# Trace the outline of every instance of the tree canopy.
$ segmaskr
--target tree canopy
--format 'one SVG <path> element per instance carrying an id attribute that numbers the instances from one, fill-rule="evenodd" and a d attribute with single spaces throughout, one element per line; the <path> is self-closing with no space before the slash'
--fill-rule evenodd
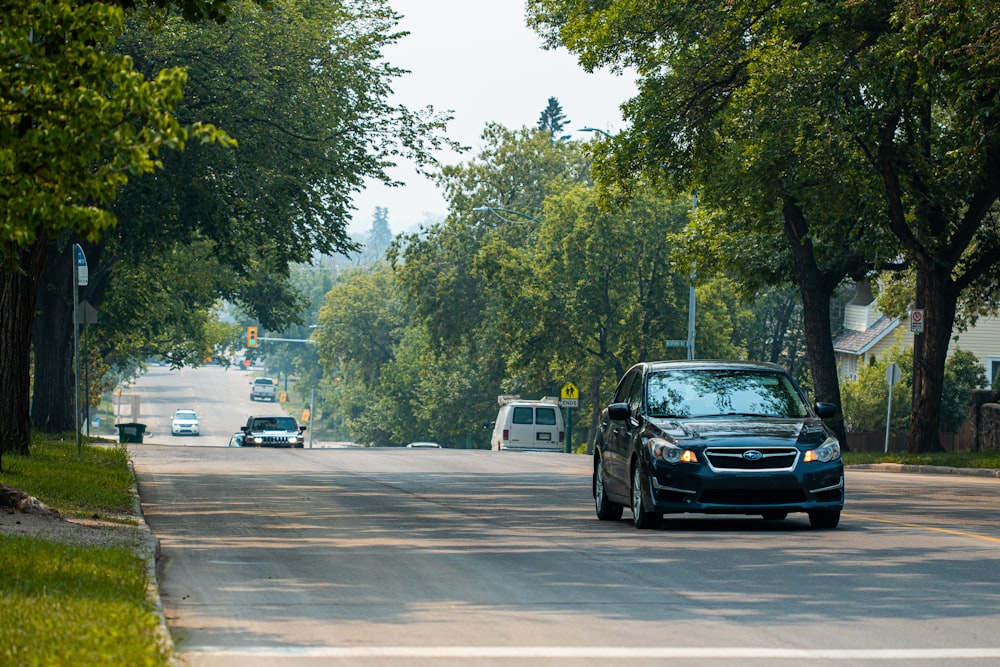
<path id="1" fill-rule="evenodd" d="M 821 295 L 845 277 L 872 272 L 901 257 L 917 266 L 916 305 L 927 309 L 927 330 L 916 349 L 913 416 L 909 444 L 915 450 L 935 449 L 945 359 L 957 301 L 974 286 L 996 305 L 1000 251 L 996 204 L 1000 192 L 998 114 L 997 6 L 985 0 L 931 0 L 811 3 L 703 3 L 684 0 L 667 5 L 618 0 L 596 4 L 579 0 L 529 0 L 529 21 L 553 45 L 567 46 L 588 70 L 603 66 L 635 68 L 640 77 L 639 94 L 624 106 L 632 125 L 606 146 L 595 167 L 601 179 L 630 181 L 637 175 L 682 188 L 698 188 L 704 207 L 734 222 L 725 226 L 735 233 L 741 219 L 750 234 L 742 237 L 748 243 L 784 232 L 808 313 L 822 317 Z M 830 352 L 817 355 L 816 340 L 826 325 L 808 323 L 812 371 L 830 366 Z M 743 273 L 749 275 L 767 253 L 750 251 Z"/>

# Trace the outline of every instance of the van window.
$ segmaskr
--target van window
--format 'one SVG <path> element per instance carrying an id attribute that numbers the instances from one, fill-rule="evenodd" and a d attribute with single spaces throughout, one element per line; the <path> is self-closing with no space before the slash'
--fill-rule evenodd
<path id="1" fill-rule="evenodd" d="M 540 407 L 536 409 L 536 423 L 540 425 L 545 425 L 552 426 L 556 425 L 555 408 Z"/>
<path id="2" fill-rule="evenodd" d="M 533 424 L 533 407 L 521 407 L 514 407 L 513 410 L 512 423 L 517 424 Z"/>

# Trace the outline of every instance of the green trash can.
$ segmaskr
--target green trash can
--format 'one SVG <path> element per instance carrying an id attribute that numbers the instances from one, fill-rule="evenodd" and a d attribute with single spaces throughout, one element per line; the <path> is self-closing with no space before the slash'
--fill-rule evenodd
<path id="1" fill-rule="evenodd" d="M 116 424 L 119 434 L 119 444 L 142 444 L 146 426 L 145 424 L 137 423 L 123 423 L 121 424 Z"/>

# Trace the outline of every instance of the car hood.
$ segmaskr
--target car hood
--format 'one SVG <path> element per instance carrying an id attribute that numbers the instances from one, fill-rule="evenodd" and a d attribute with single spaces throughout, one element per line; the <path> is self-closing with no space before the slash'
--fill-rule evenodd
<path id="1" fill-rule="evenodd" d="M 764 447 L 769 446 L 787 446 L 791 445 L 811 447 L 820 445 L 830 436 L 830 432 L 820 419 L 797 419 L 721 417 L 712 419 L 699 419 L 681 420 L 659 419 L 650 421 L 670 439 L 686 441 L 685 445 L 702 444 L 707 447 L 720 445 Z"/>

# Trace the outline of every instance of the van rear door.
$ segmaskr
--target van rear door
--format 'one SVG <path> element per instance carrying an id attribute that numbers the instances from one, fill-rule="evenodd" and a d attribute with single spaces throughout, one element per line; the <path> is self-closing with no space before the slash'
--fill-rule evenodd
<path id="1" fill-rule="evenodd" d="M 507 447 L 513 449 L 524 449 L 562 451 L 562 439 L 564 435 L 562 428 L 561 414 L 556 406 L 548 405 L 513 405 L 511 409 L 510 432 Z"/>

